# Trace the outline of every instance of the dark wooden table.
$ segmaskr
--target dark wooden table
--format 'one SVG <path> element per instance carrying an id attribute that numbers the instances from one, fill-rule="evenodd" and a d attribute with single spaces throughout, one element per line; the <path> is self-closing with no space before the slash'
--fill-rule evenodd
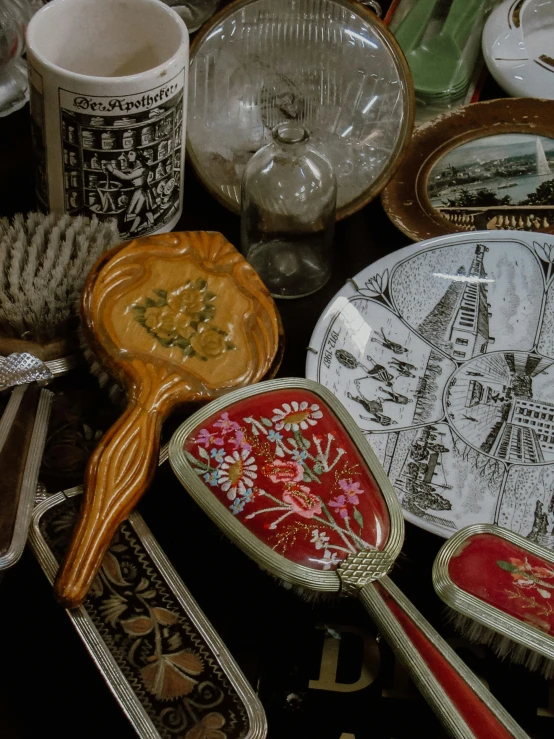
<path id="1" fill-rule="evenodd" d="M 271 739 L 435 739 L 445 735 L 386 645 L 376 641 L 376 630 L 357 602 L 307 603 L 278 585 L 229 544 L 192 503 L 165 464 L 139 508 L 159 542 L 257 690 L 267 711 Z M 108 690 L 62 609 L 55 602 L 49 585 L 31 553 L 27 550 L 18 565 L 6 573 L 0 585 L 0 738 L 25 739 L 49 736 L 59 739 L 130 738 L 136 735 Z M 424 614 L 455 647 L 533 738 L 545 739 L 554 733 L 554 685 L 525 669 L 496 660 L 488 650 L 470 646 L 452 632 L 431 586 L 431 564 L 442 540 L 407 523 L 405 548 L 392 576 Z M 314 325 L 329 300 L 348 278 L 371 262 L 407 243 L 375 201 L 338 225 L 336 235 L 337 258 L 331 281 L 319 292 L 303 300 L 279 302 L 286 333 L 286 348 L 280 376 L 303 376 L 306 350 Z M 0 121 L 0 216 L 35 208 L 28 108 Z M 184 211 L 178 230 L 219 230 L 233 243 L 238 244 L 239 219 L 213 201 L 187 168 Z M 342 632 L 339 659 L 335 668 L 326 644 L 327 626 Z M 96 392 L 94 379 L 83 375 L 73 382 L 73 391 L 91 399 Z M 366 676 L 359 682 L 363 662 Z"/>

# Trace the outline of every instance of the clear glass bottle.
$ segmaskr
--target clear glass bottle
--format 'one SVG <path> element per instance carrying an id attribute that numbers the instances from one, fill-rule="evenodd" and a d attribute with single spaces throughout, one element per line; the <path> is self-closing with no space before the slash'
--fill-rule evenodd
<path id="1" fill-rule="evenodd" d="M 324 285 L 330 277 L 336 205 L 337 184 L 332 166 L 326 157 L 310 143 L 308 131 L 299 123 L 290 121 L 277 125 L 273 131 L 273 141 L 254 154 L 246 166 L 242 181 L 241 196 L 241 249 L 245 257 L 256 270 L 273 296 L 281 298 L 297 298 L 313 293 Z"/>

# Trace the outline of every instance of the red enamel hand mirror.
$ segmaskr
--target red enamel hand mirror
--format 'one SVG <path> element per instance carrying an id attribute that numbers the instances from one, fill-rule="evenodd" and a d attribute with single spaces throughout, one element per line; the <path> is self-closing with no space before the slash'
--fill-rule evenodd
<path id="1" fill-rule="evenodd" d="M 222 531 L 261 566 L 287 583 L 314 591 L 335 592 L 359 597 L 435 712 L 452 736 L 462 739 L 503 739 L 527 736 L 387 576 L 401 548 L 404 534 L 403 518 L 396 494 L 371 448 L 345 409 L 327 389 L 312 381 L 294 378 L 269 381 L 234 391 L 202 408 L 179 427 L 170 444 L 170 462 L 181 482 Z"/>

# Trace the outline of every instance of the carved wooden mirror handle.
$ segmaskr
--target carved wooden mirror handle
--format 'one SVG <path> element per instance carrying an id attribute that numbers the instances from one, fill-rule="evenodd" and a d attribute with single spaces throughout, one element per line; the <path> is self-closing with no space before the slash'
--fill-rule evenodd
<path id="1" fill-rule="evenodd" d="M 67 607 L 76 607 L 83 602 L 118 526 L 127 517 L 149 485 L 155 472 L 162 422 L 175 407 L 186 403 L 210 400 L 232 388 L 257 382 L 276 368 L 281 328 L 275 304 L 257 274 L 229 242 L 218 233 L 196 232 L 145 237 L 115 249 L 95 265 L 84 288 L 82 310 L 84 335 L 99 360 L 126 389 L 128 402 L 125 412 L 101 440 L 89 462 L 85 478 L 85 499 L 80 518 L 55 586 L 57 598 Z"/>

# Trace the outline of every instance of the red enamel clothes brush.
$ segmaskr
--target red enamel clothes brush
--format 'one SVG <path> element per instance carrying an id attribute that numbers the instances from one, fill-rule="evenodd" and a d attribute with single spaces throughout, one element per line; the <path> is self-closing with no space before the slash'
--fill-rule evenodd
<path id="1" fill-rule="evenodd" d="M 507 657 L 532 669 L 541 671 L 547 679 L 554 676 L 554 553 L 513 532 L 494 525 L 476 524 L 460 530 L 443 545 L 438 554 L 433 567 L 433 584 L 438 595 L 454 611 L 453 624 L 470 640 L 491 645 L 499 656 Z"/>
<path id="2" fill-rule="evenodd" d="M 386 575 L 391 568 L 402 546 L 404 527 L 400 505 L 390 482 L 362 433 L 336 398 L 318 383 L 296 378 L 269 381 L 229 393 L 196 413 L 180 426 L 170 443 L 170 462 L 179 479 L 215 523 L 262 567 L 291 585 L 320 592 L 358 596 L 422 693 L 451 735 L 459 739 L 503 739 L 528 736 Z"/>

